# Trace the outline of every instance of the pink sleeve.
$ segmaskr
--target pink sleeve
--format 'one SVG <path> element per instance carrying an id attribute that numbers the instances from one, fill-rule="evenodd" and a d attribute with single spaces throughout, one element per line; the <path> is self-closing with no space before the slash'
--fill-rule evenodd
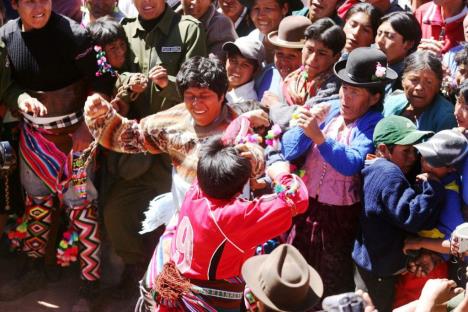
<path id="1" fill-rule="evenodd" d="M 308 207 L 308 192 L 306 187 L 301 178 L 292 174 L 284 174 L 277 179 L 279 183 L 287 187 L 297 184 L 297 189 L 295 194 L 289 195 L 285 198 L 277 194 L 266 195 L 246 204 L 244 215 L 242 236 L 236 241 L 241 242 L 243 248 L 248 249 L 263 243 L 269 239 L 273 238 L 283 233 L 289 229 L 292 223 L 292 217 L 305 212 Z"/>

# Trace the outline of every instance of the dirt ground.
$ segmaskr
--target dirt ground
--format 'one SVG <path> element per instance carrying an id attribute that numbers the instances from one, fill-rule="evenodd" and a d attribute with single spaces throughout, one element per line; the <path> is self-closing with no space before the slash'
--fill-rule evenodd
<path id="1" fill-rule="evenodd" d="M 49 282 L 46 287 L 42 289 L 29 294 L 15 301 L 7 302 L 0 302 L 0 312 L 14 312 L 71 311 L 72 305 L 76 302 L 79 286 L 79 268 L 77 264 L 61 270 L 60 279 L 56 282 Z M 122 269 L 122 264 L 117 256 L 112 255 L 110 246 L 104 244 L 103 249 L 104 253 L 101 289 L 101 295 L 95 301 L 95 306 L 94 311 L 98 312 L 133 311 L 136 300 L 118 300 L 110 299 L 109 292 L 109 288 L 116 285 L 118 283 Z M 3 245 L 2 251 L 0 254 L 0 287 L 5 284 L 14 279 L 16 266 L 19 261 L 19 256 L 6 252 Z"/>

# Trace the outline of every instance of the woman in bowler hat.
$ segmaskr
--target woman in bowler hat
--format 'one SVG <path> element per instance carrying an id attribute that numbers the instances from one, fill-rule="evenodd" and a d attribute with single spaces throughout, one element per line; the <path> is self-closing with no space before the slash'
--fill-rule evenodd
<path id="1" fill-rule="evenodd" d="M 361 210 L 361 187 L 360 172 L 364 165 L 366 154 L 374 152 L 372 137 L 375 125 L 382 117 L 382 105 L 385 85 L 397 78 L 397 74 L 389 68 L 385 54 L 377 49 L 364 47 L 353 50 L 347 60 L 337 62 L 334 66 L 334 73 L 342 84 L 339 93 L 339 99 L 318 106 L 313 109 L 301 108 L 297 120 L 297 125 L 284 133 L 282 140 L 282 154 L 288 160 L 294 160 L 304 156 L 306 160 L 303 168 L 307 175 L 306 183 L 309 193 L 309 210 L 294 220 L 293 226 L 287 236 L 287 242 L 298 248 L 310 264 L 318 271 L 324 282 L 325 296 L 354 290 L 353 273 L 353 263 L 351 257 L 353 242 L 357 230 L 359 214 Z"/>

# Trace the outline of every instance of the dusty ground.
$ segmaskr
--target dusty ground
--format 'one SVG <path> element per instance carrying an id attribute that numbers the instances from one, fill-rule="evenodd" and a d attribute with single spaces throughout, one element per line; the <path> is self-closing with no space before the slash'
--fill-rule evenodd
<path id="1" fill-rule="evenodd" d="M 56 282 L 49 282 L 45 288 L 27 295 L 20 299 L 10 302 L 0 302 L 0 312 L 38 312 L 47 311 L 51 312 L 56 311 L 71 311 L 72 306 L 77 298 L 79 283 L 79 269 L 76 264 L 75 266 L 68 268 L 62 270 L 60 279 Z M 118 258 L 110 253 L 110 246 L 104 246 L 105 255 L 107 255 L 104 260 L 102 278 L 102 295 L 96 299 L 96 306 L 95 311 L 100 312 L 133 311 L 134 305 L 134 300 L 119 301 L 111 300 L 105 295 L 110 287 L 117 284 L 122 270 L 122 265 Z M 0 255 L 0 287 L 13 279 L 15 271 L 15 264 L 19 261 L 19 257 L 13 254 L 7 254 L 4 250 Z"/>

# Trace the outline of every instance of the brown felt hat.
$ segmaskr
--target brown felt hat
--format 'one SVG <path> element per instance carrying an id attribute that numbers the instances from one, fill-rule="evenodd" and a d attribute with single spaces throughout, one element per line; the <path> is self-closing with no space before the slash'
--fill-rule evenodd
<path id="1" fill-rule="evenodd" d="M 258 299 L 268 307 L 277 311 L 308 311 L 318 302 L 323 294 L 323 284 L 319 275 L 306 261 L 297 249 L 291 245 L 284 244 L 277 247 L 271 254 L 252 257 L 245 262 L 242 268 L 242 275 L 247 285 Z"/>
<path id="2" fill-rule="evenodd" d="M 271 43 L 276 46 L 288 48 L 294 48 L 299 49 L 304 46 L 305 39 L 304 30 L 313 23 L 306 17 L 302 16 L 286 16 L 280 23 L 277 31 L 270 32 L 268 35 L 268 38 Z"/>

